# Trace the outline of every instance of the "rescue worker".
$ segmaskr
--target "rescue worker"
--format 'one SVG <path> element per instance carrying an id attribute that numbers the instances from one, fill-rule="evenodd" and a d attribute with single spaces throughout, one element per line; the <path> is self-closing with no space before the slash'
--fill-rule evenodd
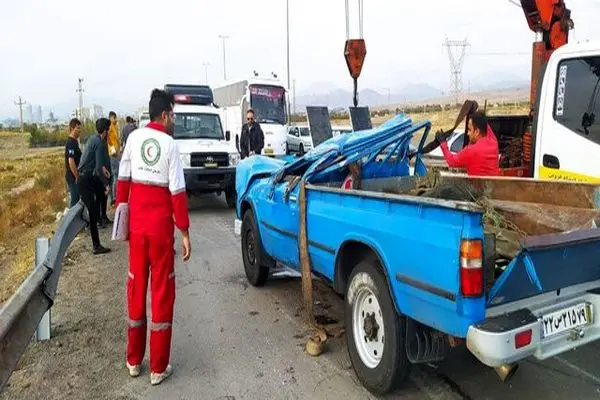
<path id="1" fill-rule="evenodd" d="M 127 285 L 128 311 L 129 318 L 126 365 L 132 377 L 139 376 L 146 345 L 146 295 L 149 275 L 151 274 L 151 294 L 152 320 L 150 324 L 150 380 L 152 385 L 159 384 L 172 374 L 172 367 L 169 363 L 175 290 L 174 255 L 174 226 L 182 232 L 183 262 L 190 258 L 189 220 L 184 175 L 178 149 L 172 136 L 174 130 L 173 95 L 158 89 L 153 89 L 149 103 L 150 123 L 143 128 L 135 130 L 129 135 L 120 163 L 117 193 L 117 204 L 129 203 L 129 268 Z"/>
<path id="2" fill-rule="evenodd" d="M 78 167 L 79 175 L 78 187 L 81 198 L 85 205 L 88 211 L 89 221 L 89 226 L 93 247 L 93 254 L 102 254 L 110 252 L 110 249 L 103 247 L 100 242 L 97 221 L 99 214 L 96 193 L 99 184 L 103 181 L 107 182 L 110 177 L 110 173 L 105 166 L 105 138 L 108 132 L 110 121 L 105 118 L 101 118 L 96 121 L 96 129 L 98 134 L 88 139 Z"/>
<path id="3" fill-rule="evenodd" d="M 264 134 L 260 126 L 256 121 L 255 113 L 252 109 L 248 109 L 247 114 L 247 122 L 243 124 L 240 139 L 240 151 L 242 159 L 257 154 L 261 154 L 264 147 Z"/>
<path id="4" fill-rule="evenodd" d="M 111 195 L 111 205 L 115 205 L 116 193 L 116 188 L 118 175 L 118 171 L 121 153 L 120 143 L 117 124 L 117 114 L 113 111 L 109 111 L 110 127 L 107 139 L 108 151 L 110 158 L 110 164 L 112 175 L 112 177 L 109 183 Z"/>
<path id="5" fill-rule="evenodd" d="M 436 140 L 438 140 L 445 159 L 450 168 L 464 168 L 469 176 L 495 176 L 499 175 L 499 155 L 498 142 L 493 131 L 487 122 L 487 119 L 484 113 L 480 111 L 475 111 L 468 120 L 467 129 L 467 133 L 469 140 L 469 144 L 465 147 L 456 155 L 451 153 L 446 140 L 447 136 L 444 132 L 440 131 L 436 134 Z"/>

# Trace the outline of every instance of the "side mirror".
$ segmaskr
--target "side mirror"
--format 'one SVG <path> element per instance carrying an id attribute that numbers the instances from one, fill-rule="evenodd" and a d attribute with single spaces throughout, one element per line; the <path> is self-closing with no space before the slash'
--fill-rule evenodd
<path id="1" fill-rule="evenodd" d="M 225 135 L 226 141 L 230 141 L 231 137 L 231 134 L 229 130 L 228 129 L 225 133 Z"/>

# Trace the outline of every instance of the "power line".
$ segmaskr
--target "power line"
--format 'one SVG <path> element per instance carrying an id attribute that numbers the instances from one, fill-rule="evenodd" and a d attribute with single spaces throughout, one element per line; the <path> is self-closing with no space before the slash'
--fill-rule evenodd
<path id="1" fill-rule="evenodd" d="M 79 103 L 78 114 L 80 115 L 76 116 L 83 121 L 83 92 L 85 91 L 83 87 L 83 78 L 78 78 L 78 87 L 76 91 L 77 93 L 78 91 Z"/>
<path id="2" fill-rule="evenodd" d="M 454 95 L 457 103 L 459 103 L 460 97 L 463 91 L 462 82 L 462 72 L 466 53 L 466 49 L 470 46 L 467 39 L 461 40 L 451 40 L 446 36 L 443 46 L 447 48 L 451 73 L 452 76 L 451 91 Z M 459 50 L 455 53 L 455 49 Z"/>
<path id="3" fill-rule="evenodd" d="M 19 108 L 20 122 L 20 129 L 22 133 L 24 129 L 23 110 L 23 105 L 27 104 L 25 100 L 23 100 L 19 95 L 19 97 L 18 101 L 15 101 L 15 106 L 16 104 Z"/>

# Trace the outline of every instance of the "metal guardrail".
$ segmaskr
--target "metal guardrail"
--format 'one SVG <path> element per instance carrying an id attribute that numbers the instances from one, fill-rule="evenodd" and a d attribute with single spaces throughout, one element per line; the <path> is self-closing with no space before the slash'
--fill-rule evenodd
<path id="1" fill-rule="evenodd" d="M 56 295 L 56 291 L 62 267 L 63 258 L 68 248 L 76 236 L 88 223 L 89 219 L 87 211 L 81 200 L 63 216 L 51 240 L 48 252 L 43 262 L 39 263 L 14 294 L 0 311 L 0 393 L 27 347 L 44 315 L 52 306 Z"/>

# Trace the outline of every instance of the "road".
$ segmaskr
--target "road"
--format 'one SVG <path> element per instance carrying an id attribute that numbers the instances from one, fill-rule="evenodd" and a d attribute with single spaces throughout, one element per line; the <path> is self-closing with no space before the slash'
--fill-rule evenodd
<path id="1" fill-rule="evenodd" d="M 300 289 L 298 280 L 271 281 L 263 288 L 254 288 L 246 283 L 241 261 L 239 240 L 233 234 L 234 211 L 226 209 L 221 199 L 211 196 L 194 201 L 191 216 L 192 226 L 193 262 L 178 265 L 176 314 L 173 344 L 173 362 L 177 370 L 169 384 L 156 388 L 148 387 L 146 380 L 132 380 L 125 391 L 130 395 L 136 393 L 142 398 L 159 398 L 176 393 L 178 398 L 195 398 L 199 392 L 206 398 L 262 399 L 266 398 L 307 399 L 367 399 L 372 397 L 357 383 L 346 352 L 344 338 L 332 339 L 326 353 L 317 358 L 311 358 L 303 352 L 305 330 L 299 313 Z M 457 398 L 493 399 L 542 397 L 546 399 L 583 398 L 600 398 L 600 345 L 596 344 L 545 362 L 533 361 L 524 362 L 509 385 L 502 384 L 492 370 L 481 365 L 464 350 L 455 351 L 449 359 L 435 368 L 427 366 L 414 369 L 406 388 L 388 398 L 452 399 Z M 324 305 L 330 318 L 342 322 L 342 299 L 325 289 L 317 291 L 317 302 Z"/>
<path id="2" fill-rule="evenodd" d="M 233 211 L 227 209 L 223 199 L 208 196 L 191 201 L 191 214 L 193 257 L 189 263 L 176 262 L 177 294 L 173 338 L 172 361 L 175 368 L 174 375 L 158 387 L 149 385 L 147 357 L 141 378 L 127 378 L 124 362 L 125 318 L 124 286 L 126 274 L 126 247 L 113 242 L 113 252 L 101 263 L 84 255 L 89 248 L 83 250 L 66 269 L 60 285 L 61 291 L 53 313 L 54 337 L 48 344 L 32 343 L 10 385 L 0 398 L 197 399 L 374 399 L 356 380 L 345 347 L 345 337 L 329 338 L 324 354 L 314 359 L 303 352 L 308 331 L 300 315 L 300 282 L 294 279 L 269 281 L 263 289 L 247 285 L 241 261 L 239 240 L 233 234 Z M 464 350 L 453 351 L 448 360 L 436 366 L 415 366 L 404 389 L 387 397 L 391 399 L 472 399 L 543 398 L 547 400 L 571 398 L 582 399 L 600 398 L 600 345 L 596 344 L 544 362 L 525 361 L 509 385 L 502 384 L 492 370 L 478 363 Z M 328 317 L 332 327 L 339 326 L 342 319 L 343 300 L 323 285 L 315 284 L 315 313 Z M 83 237 L 76 246 L 89 246 L 89 238 Z"/>

